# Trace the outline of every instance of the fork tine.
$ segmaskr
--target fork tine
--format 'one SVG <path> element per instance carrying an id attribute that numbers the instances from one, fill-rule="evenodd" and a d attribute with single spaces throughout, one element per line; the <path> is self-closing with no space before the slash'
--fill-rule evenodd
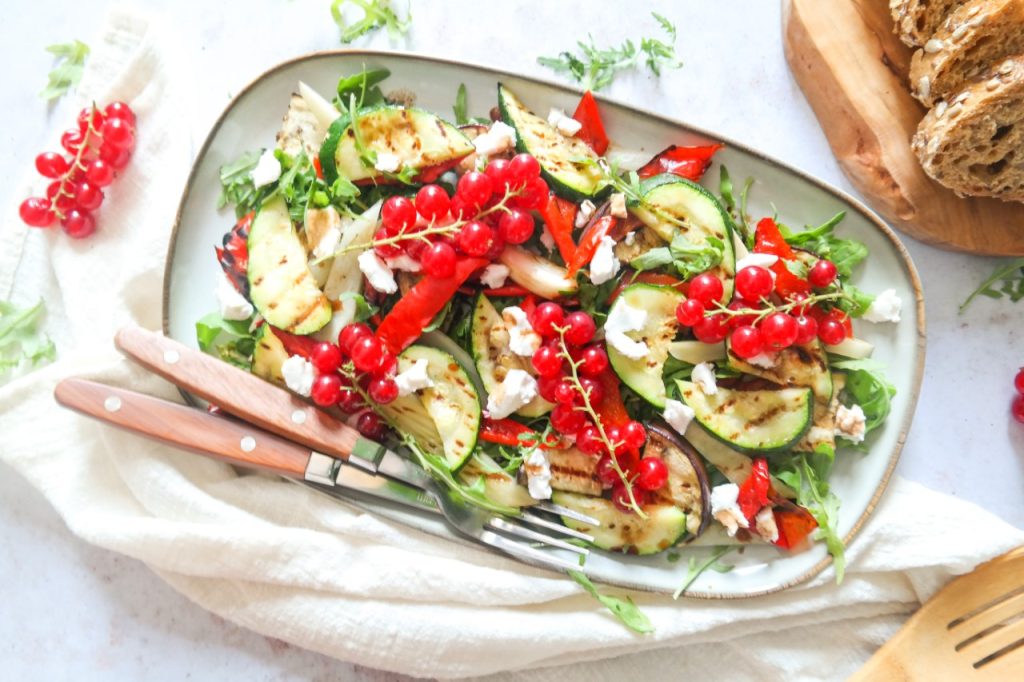
<path id="1" fill-rule="evenodd" d="M 492 517 L 486 524 L 492 529 L 509 533 L 525 539 L 531 540 L 586 556 L 590 551 L 586 548 L 577 546 L 564 541 L 524 527 L 499 517 Z"/>
<path id="2" fill-rule="evenodd" d="M 479 537 L 480 541 L 530 564 L 542 566 L 549 569 L 558 570 L 581 570 L 578 562 L 565 559 L 531 547 L 521 542 L 510 539 L 489 531 L 484 531 Z"/>
<path id="3" fill-rule="evenodd" d="M 569 528 L 559 523 L 547 519 L 524 510 L 517 518 L 532 525 L 544 527 L 562 534 L 582 540 L 586 542 L 593 542 L 593 536 L 574 529 Z"/>
<path id="4" fill-rule="evenodd" d="M 599 520 L 566 507 L 548 502 L 541 502 L 531 506 L 530 510 L 539 510 L 548 512 L 554 514 L 571 518 L 585 524 L 596 527 L 601 525 Z"/>

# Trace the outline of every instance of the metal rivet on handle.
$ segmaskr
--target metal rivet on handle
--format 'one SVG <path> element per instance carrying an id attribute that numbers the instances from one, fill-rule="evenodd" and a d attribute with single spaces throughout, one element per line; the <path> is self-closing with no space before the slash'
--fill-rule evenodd
<path id="1" fill-rule="evenodd" d="M 122 401 L 119 397 L 115 396 L 109 396 L 104 402 L 104 408 L 109 412 L 116 412 L 120 410 L 122 406 Z"/>
<path id="2" fill-rule="evenodd" d="M 165 362 L 169 364 L 173 364 L 177 363 L 180 359 L 180 354 L 175 350 L 168 350 L 164 352 L 163 358 Z"/>
<path id="3" fill-rule="evenodd" d="M 246 436 L 241 439 L 240 444 L 242 451 L 247 452 L 252 452 L 256 446 L 256 442 L 254 438 L 250 436 Z"/>
<path id="4" fill-rule="evenodd" d="M 300 409 L 296 409 L 291 415 L 291 419 L 294 423 L 299 425 L 304 424 L 307 418 L 307 415 L 305 411 Z"/>

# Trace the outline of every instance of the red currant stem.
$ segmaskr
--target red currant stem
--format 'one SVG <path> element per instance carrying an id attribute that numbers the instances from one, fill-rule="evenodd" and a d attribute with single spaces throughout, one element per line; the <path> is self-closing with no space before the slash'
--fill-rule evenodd
<path id="1" fill-rule="evenodd" d="M 66 216 L 57 206 L 59 199 L 65 196 L 72 197 L 74 193 L 65 189 L 72 174 L 77 170 L 87 170 L 82 161 L 85 151 L 90 147 L 90 134 L 102 139 L 100 131 L 94 127 L 93 121 L 98 110 L 94 101 L 92 107 L 92 114 L 88 118 L 88 125 L 84 132 L 82 141 L 78 148 L 74 160 L 69 166 L 67 171 L 60 177 L 58 190 L 51 199 L 51 208 L 59 220 L 63 220 Z"/>
<path id="2" fill-rule="evenodd" d="M 559 354 L 569 365 L 571 372 L 570 380 L 583 399 L 583 406 L 574 408 L 588 414 L 598 430 L 599 436 L 609 454 L 609 459 L 615 472 L 619 477 L 627 493 L 629 500 L 629 505 L 636 514 L 643 520 L 648 518 L 637 503 L 633 490 L 633 484 L 618 463 L 615 453 L 616 448 L 625 442 L 612 443 L 599 416 L 591 403 L 589 392 L 584 390 L 578 374 L 578 368 L 584 361 L 574 361 L 569 353 L 565 340 L 565 334 L 569 327 L 551 326 L 559 335 Z"/>
<path id="3" fill-rule="evenodd" d="M 743 308 L 731 309 L 717 301 L 713 310 L 706 310 L 704 314 L 707 318 L 716 315 L 722 315 L 727 317 L 754 316 L 754 324 L 758 323 L 768 316 L 774 313 L 787 313 L 794 309 L 809 306 L 822 301 L 845 299 L 852 300 L 852 298 L 844 292 L 840 290 L 832 292 L 812 295 L 802 300 L 779 305 L 773 304 L 763 297 L 761 301 L 767 304 L 768 308 Z"/>

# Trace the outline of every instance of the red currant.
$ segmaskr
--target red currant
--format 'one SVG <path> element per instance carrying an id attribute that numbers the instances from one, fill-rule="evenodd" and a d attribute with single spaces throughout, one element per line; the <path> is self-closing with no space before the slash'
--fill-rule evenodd
<path id="1" fill-rule="evenodd" d="M 348 388 L 342 388 L 338 394 L 338 405 L 341 410 L 348 414 L 353 414 L 366 407 L 365 402 L 360 394 L 356 390 Z"/>
<path id="2" fill-rule="evenodd" d="M 837 269 L 834 263 L 826 259 L 820 259 L 810 268 L 807 278 L 811 285 L 816 288 L 823 288 L 829 286 L 835 279 L 837 275 Z"/>
<path id="3" fill-rule="evenodd" d="M 457 236 L 458 248 L 468 255 L 477 257 L 485 255 L 490 249 L 494 240 L 494 230 L 487 224 L 476 219 L 463 226 Z"/>
<path id="4" fill-rule="evenodd" d="M 35 165 L 37 170 L 43 177 L 50 178 L 58 178 L 69 170 L 69 162 L 65 157 L 55 152 L 45 152 L 38 155 L 35 160 Z"/>
<path id="5" fill-rule="evenodd" d="M 538 375 L 542 377 L 552 377 L 557 376 L 561 373 L 562 367 L 562 359 L 556 349 L 550 346 L 543 346 L 532 356 L 532 364 Z"/>
<path id="6" fill-rule="evenodd" d="M 676 309 L 676 318 L 680 325 L 691 327 L 699 322 L 703 319 L 705 311 L 705 306 L 699 301 L 693 298 L 689 298 L 679 303 Z"/>
<path id="7" fill-rule="evenodd" d="M 539 178 L 534 178 L 527 182 L 520 195 L 516 199 L 516 204 L 521 207 L 528 210 L 538 210 L 545 206 L 549 197 L 549 189 L 544 180 Z"/>
<path id="8" fill-rule="evenodd" d="M 637 467 L 637 474 L 636 485 L 641 489 L 647 491 L 655 491 L 660 489 L 665 486 L 668 480 L 668 468 L 664 461 L 658 457 L 650 456 L 641 459 Z"/>
<path id="9" fill-rule="evenodd" d="M 842 323 L 835 319 L 827 318 L 818 323 L 817 333 L 820 340 L 827 345 L 835 345 L 841 343 L 846 337 L 846 331 Z"/>
<path id="10" fill-rule="evenodd" d="M 796 318 L 798 332 L 795 343 L 801 345 L 809 343 L 818 337 L 818 322 L 813 318 L 805 315 L 801 315 Z"/>
<path id="11" fill-rule="evenodd" d="M 512 209 L 508 212 L 503 214 L 500 219 L 498 227 L 500 235 L 504 238 L 506 242 L 513 244 L 521 244 L 529 240 L 533 234 L 535 227 L 534 221 L 531 215 L 526 211 L 519 209 Z"/>
<path id="12" fill-rule="evenodd" d="M 579 380 L 585 394 L 588 396 L 589 402 L 592 406 L 601 404 L 604 397 L 604 387 L 600 382 L 588 377 L 583 377 Z"/>
<path id="13" fill-rule="evenodd" d="M 1015 420 L 1021 423 L 1024 423 L 1024 395 L 1019 394 L 1013 398 L 1011 405 L 1011 411 Z"/>
<path id="14" fill-rule="evenodd" d="M 571 406 L 582 403 L 580 396 L 575 386 L 569 381 L 564 380 L 555 387 L 555 402 L 561 405 Z"/>
<path id="15" fill-rule="evenodd" d="M 554 338 L 559 333 L 553 328 L 563 326 L 565 321 L 565 315 L 564 310 L 559 304 L 552 302 L 544 302 L 537 306 L 530 318 L 531 327 L 544 338 Z"/>
<path id="16" fill-rule="evenodd" d="M 596 377 L 606 370 L 609 364 L 609 359 L 605 349 L 598 345 L 586 346 L 581 355 L 581 364 L 578 371 L 589 376 Z"/>
<path id="17" fill-rule="evenodd" d="M 89 212 L 75 208 L 73 208 L 66 213 L 61 223 L 63 229 L 70 237 L 78 239 L 87 237 L 95 232 L 95 224 L 94 220 Z"/>
<path id="18" fill-rule="evenodd" d="M 765 268 L 758 266 L 743 267 L 736 275 L 735 282 L 736 293 L 743 299 L 752 302 L 757 302 L 770 295 L 774 288 L 774 281 L 770 272 Z"/>
<path id="19" fill-rule="evenodd" d="M 501 234 L 492 230 L 493 236 L 491 246 L 483 257 L 489 260 L 494 261 L 498 259 L 506 247 L 505 241 Z"/>
<path id="20" fill-rule="evenodd" d="M 556 392 L 563 379 L 560 373 L 550 376 L 540 376 L 537 381 L 538 391 L 539 395 L 545 400 L 549 402 L 556 402 Z"/>
<path id="21" fill-rule="evenodd" d="M 358 417 L 356 426 L 358 431 L 365 437 L 372 440 L 380 440 L 385 435 L 385 425 L 378 415 L 371 411 L 366 411 Z"/>
<path id="22" fill-rule="evenodd" d="M 335 373 L 325 373 L 318 376 L 313 383 L 310 396 L 317 405 L 326 407 L 335 405 L 338 401 L 341 388 L 341 377 Z"/>
<path id="23" fill-rule="evenodd" d="M 101 132 L 104 143 L 120 149 L 131 149 L 134 145 L 134 130 L 132 125 L 120 118 L 111 118 L 103 122 Z"/>
<path id="24" fill-rule="evenodd" d="M 382 227 L 375 232 L 374 237 L 374 242 L 384 242 L 386 243 L 376 243 L 373 248 L 376 253 L 383 259 L 394 258 L 402 254 L 402 247 L 393 242 L 386 242 L 394 236 L 386 231 L 386 229 Z"/>
<path id="25" fill-rule="evenodd" d="M 725 339 L 728 333 L 728 329 L 726 317 L 720 314 L 716 314 L 708 317 L 704 317 L 696 324 L 692 327 L 695 338 L 703 343 L 712 344 L 719 343 Z"/>
<path id="26" fill-rule="evenodd" d="M 343 353 L 347 355 L 351 355 L 351 351 L 356 341 L 367 335 L 372 335 L 372 331 L 369 326 L 364 323 L 350 323 L 343 328 L 339 334 L 338 341 L 338 345 Z"/>
<path id="27" fill-rule="evenodd" d="M 744 325 L 753 325 L 756 318 L 755 314 L 742 314 L 738 315 L 729 316 L 727 320 L 727 326 L 732 330 Z M 745 301 L 737 299 L 733 301 L 727 306 L 729 310 L 736 311 L 749 309 L 750 307 Z"/>
<path id="28" fill-rule="evenodd" d="M 566 317 L 565 323 L 568 328 L 565 333 L 565 340 L 568 345 L 577 346 L 582 346 L 590 342 L 593 338 L 596 331 L 596 325 L 592 317 L 584 311 L 576 311 Z"/>
<path id="29" fill-rule="evenodd" d="M 493 193 L 493 182 L 486 174 L 476 171 L 471 171 L 462 176 L 458 182 L 456 194 L 462 197 L 466 204 L 478 209 L 489 201 Z"/>
<path id="30" fill-rule="evenodd" d="M 134 126 L 136 120 L 136 116 L 128 104 L 120 101 L 116 101 L 107 105 L 104 110 L 104 113 L 107 118 L 119 118 Z"/>
<path id="31" fill-rule="evenodd" d="M 731 333 L 730 338 L 730 348 L 736 355 L 742 359 L 748 359 L 761 353 L 764 349 L 764 341 L 762 333 L 755 326 L 743 325 L 735 328 Z"/>
<path id="32" fill-rule="evenodd" d="M 431 277 L 446 279 L 452 277 L 455 272 L 457 256 L 455 250 L 448 243 L 440 242 L 433 244 L 422 252 L 420 259 L 425 274 Z"/>
<path id="33" fill-rule="evenodd" d="M 788 297 L 788 301 L 797 304 L 792 310 L 792 314 L 799 316 L 806 314 L 807 310 L 806 304 L 802 305 L 801 304 L 808 299 L 808 295 L 803 292 L 795 292 Z"/>
<path id="34" fill-rule="evenodd" d="M 1014 381 L 1014 386 L 1018 393 L 1024 394 L 1024 367 L 1022 367 L 1015 376 Z"/>
<path id="35" fill-rule="evenodd" d="M 377 377 L 393 377 L 397 372 L 397 357 L 389 352 L 385 351 L 381 364 L 376 373 Z"/>
<path id="36" fill-rule="evenodd" d="M 115 169 L 120 169 L 127 165 L 131 157 L 131 150 L 121 148 L 103 143 L 99 149 L 99 158 L 108 163 Z"/>
<path id="37" fill-rule="evenodd" d="M 357 370 L 361 372 L 374 373 L 380 369 L 385 353 L 382 343 L 373 334 L 363 336 L 353 343 L 349 354 Z"/>
<path id="38" fill-rule="evenodd" d="M 573 435 L 577 433 L 584 424 L 586 420 L 583 412 L 574 409 L 573 405 L 557 404 L 550 414 L 550 419 L 552 427 L 560 433 L 567 435 Z"/>
<path id="39" fill-rule="evenodd" d="M 620 482 L 614 486 L 611 495 L 612 502 L 621 511 L 625 513 L 634 513 L 635 511 L 630 502 L 630 496 L 625 486 Z M 632 493 L 637 505 L 641 507 L 646 503 L 647 496 L 644 491 L 634 486 Z"/>
<path id="40" fill-rule="evenodd" d="M 382 225 L 385 231 L 392 236 L 408 231 L 415 225 L 417 216 L 416 208 L 411 200 L 402 196 L 392 196 L 384 202 L 381 212 Z"/>
<path id="41" fill-rule="evenodd" d="M 85 138 L 81 131 L 77 129 L 70 129 L 63 133 L 60 140 L 62 148 L 71 155 L 76 155 Z"/>
<path id="42" fill-rule="evenodd" d="M 489 162 L 484 172 L 492 181 L 493 188 L 496 193 L 504 194 L 507 190 L 509 183 L 509 162 L 504 159 L 494 159 Z"/>
<path id="43" fill-rule="evenodd" d="M 90 211 L 96 210 L 102 204 L 104 197 L 103 191 L 92 185 L 86 181 L 81 181 L 75 186 L 74 193 L 75 200 L 81 208 Z"/>
<path id="44" fill-rule="evenodd" d="M 69 192 L 72 188 L 69 184 L 65 192 L 61 192 L 63 181 L 55 181 L 48 185 L 46 193 L 48 198 L 53 206 L 61 213 L 65 213 L 71 209 L 76 207 L 75 199 Z"/>
<path id="45" fill-rule="evenodd" d="M 388 404 L 395 400 L 398 396 L 399 390 L 396 382 L 390 378 L 377 377 L 371 380 L 369 384 L 368 391 L 369 396 L 375 403 L 383 405 Z"/>
<path id="46" fill-rule="evenodd" d="M 310 356 L 310 360 L 314 367 L 321 373 L 333 373 L 337 372 L 341 365 L 343 358 L 341 350 L 337 345 L 327 342 L 323 342 L 314 346 Z"/>
<path id="47" fill-rule="evenodd" d="M 605 449 L 604 443 L 600 437 L 598 429 L 592 425 L 585 425 L 577 434 L 576 447 L 586 454 L 596 456 L 604 453 Z"/>
<path id="48" fill-rule="evenodd" d="M 539 162 L 530 154 L 520 153 L 513 157 L 509 162 L 507 170 L 508 176 L 511 186 L 516 187 L 522 187 L 535 178 L 539 177 L 541 169 Z"/>
<path id="49" fill-rule="evenodd" d="M 86 179 L 93 185 L 99 187 L 104 187 L 110 185 L 114 178 L 115 173 L 113 167 L 108 163 L 100 159 L 94 159 L 88 166 L 86 170 Z"/>
<path id="50" fill-rule="evenodd" d="M 798 326 L 795 318 L 785 313 L 776 312 L 768 316 L 760 325 L 760 329 L 766 347 L 771 350 L 779 350 L 789 347 L 795 342 L 798 335 Z"/>
<path id="51" fill-rule="evenodd" d="M 105 119 L 104 114 L 97 110 L 95 112 L 92 107 L 86 107 L 81 110 L 77 118 L 78 126 L 83 133 L 90 127 L 90 118 L 94 130 L 100 130 Z"/>
<path id="52" fill-rule="evenodd" d="M 720 279 L 709 273 L 704 273 L 697 276 L 690 282 L 688 290 L 688 297 L 699 301 L 707 308 L 712 306 L 713 304 L 721 299 L 724 293 L 724 286 Z"/>
<path id="53" fill-rule="evenodd" d="M 607 454 L 603 454 L 597 465 L 596 475 L 604 487 L 610 487 L 620 482 L 620 478 L 614 467 L 611 457 Z M 601 440 L 601 453 L 606 449 L 604 444 Z"/>
<path id="54" fill-rule="evenodd" d="M 476 210 L 471 206 L 459 195 L 455 195 L 450 202 L 450 213 L 453 218 L 461 220 L 465 220 L 468 219 L 476 214 Z"/>
<path id="55" fill-rule="evenodd" d="M 451 201 L 445 190 L 440 185 L 430 184 L 421 188 L 416 195 L 415 202 L 415 208 L 419 215 L 428 221 L 438 221 L 449 213 Z"/>
<path id="56" fill-rule="evenodd" d="M 647 435 L 646 430 L 640 422 L 632 420 L 621 426 L 621 434 L 627 448 L 632 449 L 638 449 L 644 446 L 647 439 Z"/>
<path id="57" fill-rule="evenodd" d="M 19 208 L 19 214 L 22 220 L 28 225 L 34 227 L 49 227 L 53 222 L 55 217 L 49 200 L 41 197 L 30 197 L 23 201 Z"/>

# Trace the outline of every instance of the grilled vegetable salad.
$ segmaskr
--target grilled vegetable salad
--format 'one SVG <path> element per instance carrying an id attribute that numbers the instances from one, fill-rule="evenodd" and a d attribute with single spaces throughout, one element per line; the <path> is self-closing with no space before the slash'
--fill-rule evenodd
<path id="1" fill-rule="evenodd" d="M 389 74 L 379 69 L 344 77 L 330 101 L 302 83 L 292 97 L 274 149 L 251 152 L 222 168 L 222 205 L 233 204 L 238 220 L 216 252 L 225 277 L 218 291 L 220 309 L 197 323 L 200 347 L 342 414 L 368 438 L 396 441 L 466 502 L 509 513 L 546 499 L 600 520 L 598 527 L 563 521 L 593 535 L 601 550 L 656 554 L 715 530 L 727 542 L 772 544 L 793 552 L 822 537 L 841 568 L 842 544 L 836 530 L 839 505 L 827 481 L 837 449 L 856 450 L 884 422 L 894 390 L 869 359 L 873 347 L 854 335 L 853 319 L 897 323 L 901 304 L 892 290 L 868 295 L 850 283 L 855 266 L 868 255 L 863 244 L 834 235 L 842 213 L 819 226 L 796 232 L 769 216 L 755 222 L 746 213 L 746 189 L 737 198 L 724 166 L 715 192 L 701 181 L 720 145 L 671 146 L 636 170 L 621 169 L 605 156 L 610 144 L 595 99 L 587 92 L 572 115 L 524 100 L 498 83 L 493 119 L 470 119 L 457 107 L 455 120 L 386 98 L 379 87 Z"/>

